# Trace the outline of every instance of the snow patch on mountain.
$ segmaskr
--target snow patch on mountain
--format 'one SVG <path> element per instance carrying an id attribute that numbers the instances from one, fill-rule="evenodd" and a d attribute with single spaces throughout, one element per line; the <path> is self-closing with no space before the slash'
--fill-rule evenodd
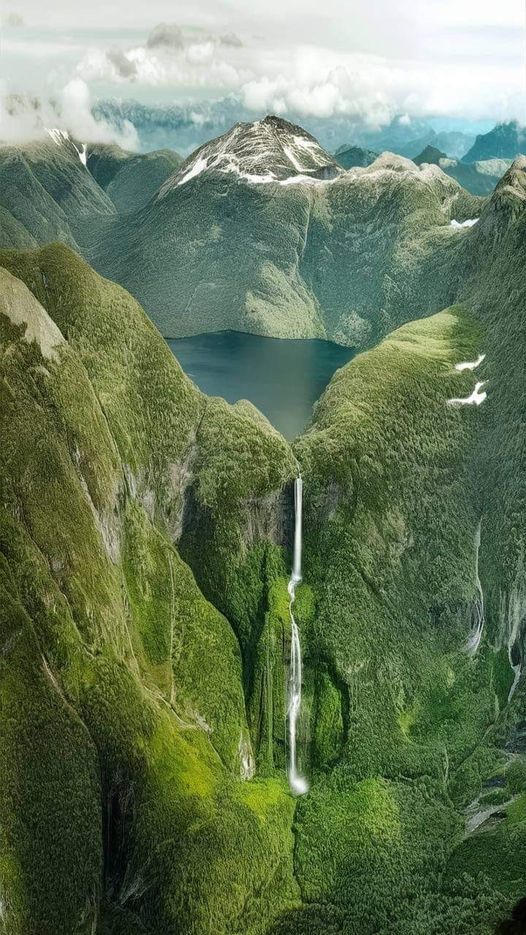
<path id="1" fill-rule="evenodd" d="M 473 391 L 468 397 L 460 398 L 453 398 L 448 400 L 448 404 L 452 406 L 477 405 L 478 406 L 486 400 L 487 396 L 487 392 L 481 389 L 487 381 L 481 381 L 476 383 L 475 389 Z"/>
<path id="2" fill-rule="evenodd" d="M 222 136 L 205 144 L 187 159 L 176 173 L 168 179 L 160 189 L 158 198 L 163 198 L 174 189 L 205 173 L 213 172 L 233 175 L 250 185 L 276 183 L 287 184 L 329 181 L 343 174 L 343 170 L 327 152 L 307 132 L 283 119 L 268 116 L 263 120 L 247 123 L 239 123 Z"/>
<path id="3" fill-rule="evenodd" d="M 83 166 L 87 169 L 87 144 L 83 143 L 80 150 L 76 143 L 71 137 L 68 131 L 57 128 L 47 128 L 47 132 L 53 142 L 58 146 L 68 145 L 73 148 Z"/>
<path id="4" fill-rule="evenodd" d="M 484 360 L 486 356 L 485 353 L 481 353 L 475 361 L 466 361 L 455 364 L 455 369 L 460 372 L 467 370 L 473 370 L 477 369 Z"/>
<path id="5" fill-rule="evenodd" d="M 468 228 L 473 226 L 479 221 L 478 217 L 473 219 L 467 219 L 462 222 L 460 222 L 454 219 L 450 221 L 450 226 L 455 229 L 459 229 Z"/>

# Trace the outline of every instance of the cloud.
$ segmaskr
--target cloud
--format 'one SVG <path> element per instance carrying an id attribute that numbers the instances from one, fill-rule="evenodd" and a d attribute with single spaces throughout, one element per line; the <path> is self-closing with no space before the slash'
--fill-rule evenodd
<path id="1" fill-rule="evenodd" d="M 77 75 L 86 81 L 110 81 L 120 84 L 128 82 L 141 83 L 148 86 L 168 86 L 229 91 L 238 89 L 252 74 L 248 69 L 240 70 L 233 61 L 242 45 L 237 43 L 233 35 L 223 41 L 224 37 L 211 36 L 203 30 L 194 30 L 186 35 L 174 24 L 163 23 L 155 27 L 150 33 L 144 45 L 138 45 L 125 50 L 115 47 L 109 50 L 94 48 L 88 50 L 77 66 Z"/>
<path id="2" fill-rule="evenodd" d="M 500 0 L 498 5 L 472 0 L 447 0 L 409 5 L 402 0 L 380 0 L 368 5 L 361 0 L 329 0 L 323 9 L 304 0 L 287 0 L 288 28 L 283 29 L 283 0 L 232 0 L 218 4 L 216 0 L 182 0 L 177 9 L 178 23 L 163 20 L 169 7 L 167 0 L 153 0 L 136 8 L 133 31 L 123 35 L 121 24 L 130 0 L 113 0 L 102 27 L 100 21 L 100 3 L 71 4 L 71 0 L 55 0 L 45 22 L 41 0 L 17 0 L 17 7 L 32 23 L 31 37 L 6 33 L 3 43 L 4 73 L 12 75 L 11 86 L 40 87 L 66 83 L 73 76 L 91 85 L 94 93 L 123 96 L 132 86 L 134 98 L 152 101 L 159 88 L 176 103 L 195 107 L 205 99 L 212 101 L 231 93 L 254 115 L 272 111 L 322 119 L 353 115 L 371 125 L 384 124 L 397 115 L 504 119 L 523 114 L 523 49 L 517 0 Z M 34 34 L 33 23 L 38 21 L 46 25 Z M 80 25 L 97 20 L 96 26 L 83 30 Z M 78 23 L 70 11 L 74 5 Z"/>
<path id="3" fill-rule="evenodd" d="M 173 23 L 161 23 L 154 27 L 147 38 L 146 44 L 147 48 L 153 49 L 157 48 L 172 49 L 182 49 L 184 46 L 183 34 L 179 26 Z"/>
<path id="4" fill-rule="evenodd" d="M 124 121 L 122 126 L 118 130 L 104 121 L 96 120 L 92 113 L 89 87 L 83 80 L 76 78 L 67 83 L 58 97 L 52 101 L 43 101 L 33 96 L 0 94 L 0 140 L 5 143 L 24 142 L 40 138 L 47 138 L 47 129 L 56 128 L 67 130 L 78 140 L 108 143 L 116 142 L 124 148 L 134 150 L 138 148 L 137 132 L 129 121 Z"/>
<path id="5" fill-rule="evenodd" d="M 218 37 L 221 44 L 235 48 L 242 48 L 243 44 L 242 40 L 235 33 L 231 32 Z"/>
<path id="6" fill-rule="evenodd" d="M 19 28 L 25 25 L 23 17 L 19 13 L 15 12 L 9 12 L 1 17 L 1 25 L 11 28 Z"/>
<path id="7" fill-rule="evenodd" d="M 122 49 L 114 48 L 106 52 L 106 56 L 109 63 L 112 66 L 119 77 L 125 79 L 134 79 L 137 75 L 137 63 L 126 56 Z"/>

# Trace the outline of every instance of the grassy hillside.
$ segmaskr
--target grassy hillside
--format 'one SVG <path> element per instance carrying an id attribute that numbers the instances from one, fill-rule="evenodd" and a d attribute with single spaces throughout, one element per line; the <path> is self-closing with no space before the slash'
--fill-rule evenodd
<path id="1" fill-rule="evenodd" d="M 455 371 L 454 363 L 477 358 L 485 334 L 470 314 L 459 306 L 396 331 L 375 350 L 356 358 L 334 377 L 316 409 L 311 429 L 296 444 L 309 496 L 306 531 L 305 578 L 315 593 L 316 611 L 304 631 L 307 670 L 309 758 L 315 771 L 311 794 L 300 802 L 296 815 L 296 872 L 307 906 L 276 927 L 275 932 L 345 931 L 355 933 L 491 933 L 509 901 L 518 901 L 524 891 L 526 867 L 522 857 L 526 833 L 512 776 L 523 758 L 505 751 L 521 709 L 507 704 L 513 670 L 487 632 L 476 655 L 466 652 L 479 598 L 476 579 L 477 527 L 484 506 L 477 466 L 477 445 L 488 444 L 484 407 L 446 405 L 449 398 L 470 395 L 475 374 Z M 468 818 L 492 804 L 494 775 L 499 774 L 493 831 L 481 821 L 482 830 L 465 831 Z M 490 855 L 505 847 L 509 875 Z M 328 771 L 324 751 L 332 750 L 332 769 Z"/>

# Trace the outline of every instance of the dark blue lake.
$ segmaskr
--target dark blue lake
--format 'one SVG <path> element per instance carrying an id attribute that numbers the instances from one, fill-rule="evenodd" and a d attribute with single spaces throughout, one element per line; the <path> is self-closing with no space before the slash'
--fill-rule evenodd
<path id="1" fill-rule="evenodd" d="M 353 358 L 355 350 L 321 340 L 287 340 L 263 337 L 237 332 L 227 331 L 167 341 L 185 371 L 204 393 L 221 397 L 232 403 L 240 399 L 249 399 L 287 439 L 292 439 L 302 431 L 311 418 L 313 404 L 319 397 L 335 371 Z"/>

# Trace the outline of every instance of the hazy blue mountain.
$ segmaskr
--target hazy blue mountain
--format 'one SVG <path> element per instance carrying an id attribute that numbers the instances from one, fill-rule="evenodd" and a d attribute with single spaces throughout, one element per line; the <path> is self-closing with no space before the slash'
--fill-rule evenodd
<path id="1" fill-rule="evenodd" d="M 205 142 L 223 133 L 237 122 L 252 122 L 258 115 L 248 110 L 233 95 L 217 101 L 194 102 L 190 105 L 149 105 L 132 100 L 99 100 L 93 108 L 94 116 L 123 131 L 128 121 L 136 128 L 141 150 L 169 148 L 184 153 L 190 152 Z M 429 120 L 397 116 L 381 129 L 374 129 L 358 118 L 337 114 L 322 118 L 290 112 L 283 116 L 291 122 L 299 124 L 318 139 L 325 148 L 332 152 L 343 146 L 356 146 L 378 152 L 387 150 L 411 157 L 417 155 L 428 142 L 459 158 L 467 151 L 474 141 L 475 135 L 466 123 L 466 130 L 435 130 Z"/>
<path id="2" fill-rule="evenodd" d="M 478 135 L 473 145 L 464 155 L 463 162 L 470 163 L 480 160 L 484 160 L 496 158 L 513 159 L 518 155 L 526 151 L 526 129 L 515 120 L 498 124 L 486 134 Z"/>
<path id="3" fill-rule="evenodd" d="M 491 159 L 479 160 L 468 164 L 448 156 L 444 153 L 432 146 L 428 146 L 413 160 L 418 166 L 426 163 L 438 165 L 446 174 L 457 181 L 468 191 L 476 195 L 485 196 L 491 193 L 510 165 L 511 160 L 501 159 Z"/>
<path id="4" fill-rule="evenodd" d="M 345 144 L 336 150 L 335 157 L 340 165 L 347 169 L 355 167 L 365 167 L 371 164 L 378 157 L 378 153 L 371 150 L 364 149 L 360 147 Z"/>

